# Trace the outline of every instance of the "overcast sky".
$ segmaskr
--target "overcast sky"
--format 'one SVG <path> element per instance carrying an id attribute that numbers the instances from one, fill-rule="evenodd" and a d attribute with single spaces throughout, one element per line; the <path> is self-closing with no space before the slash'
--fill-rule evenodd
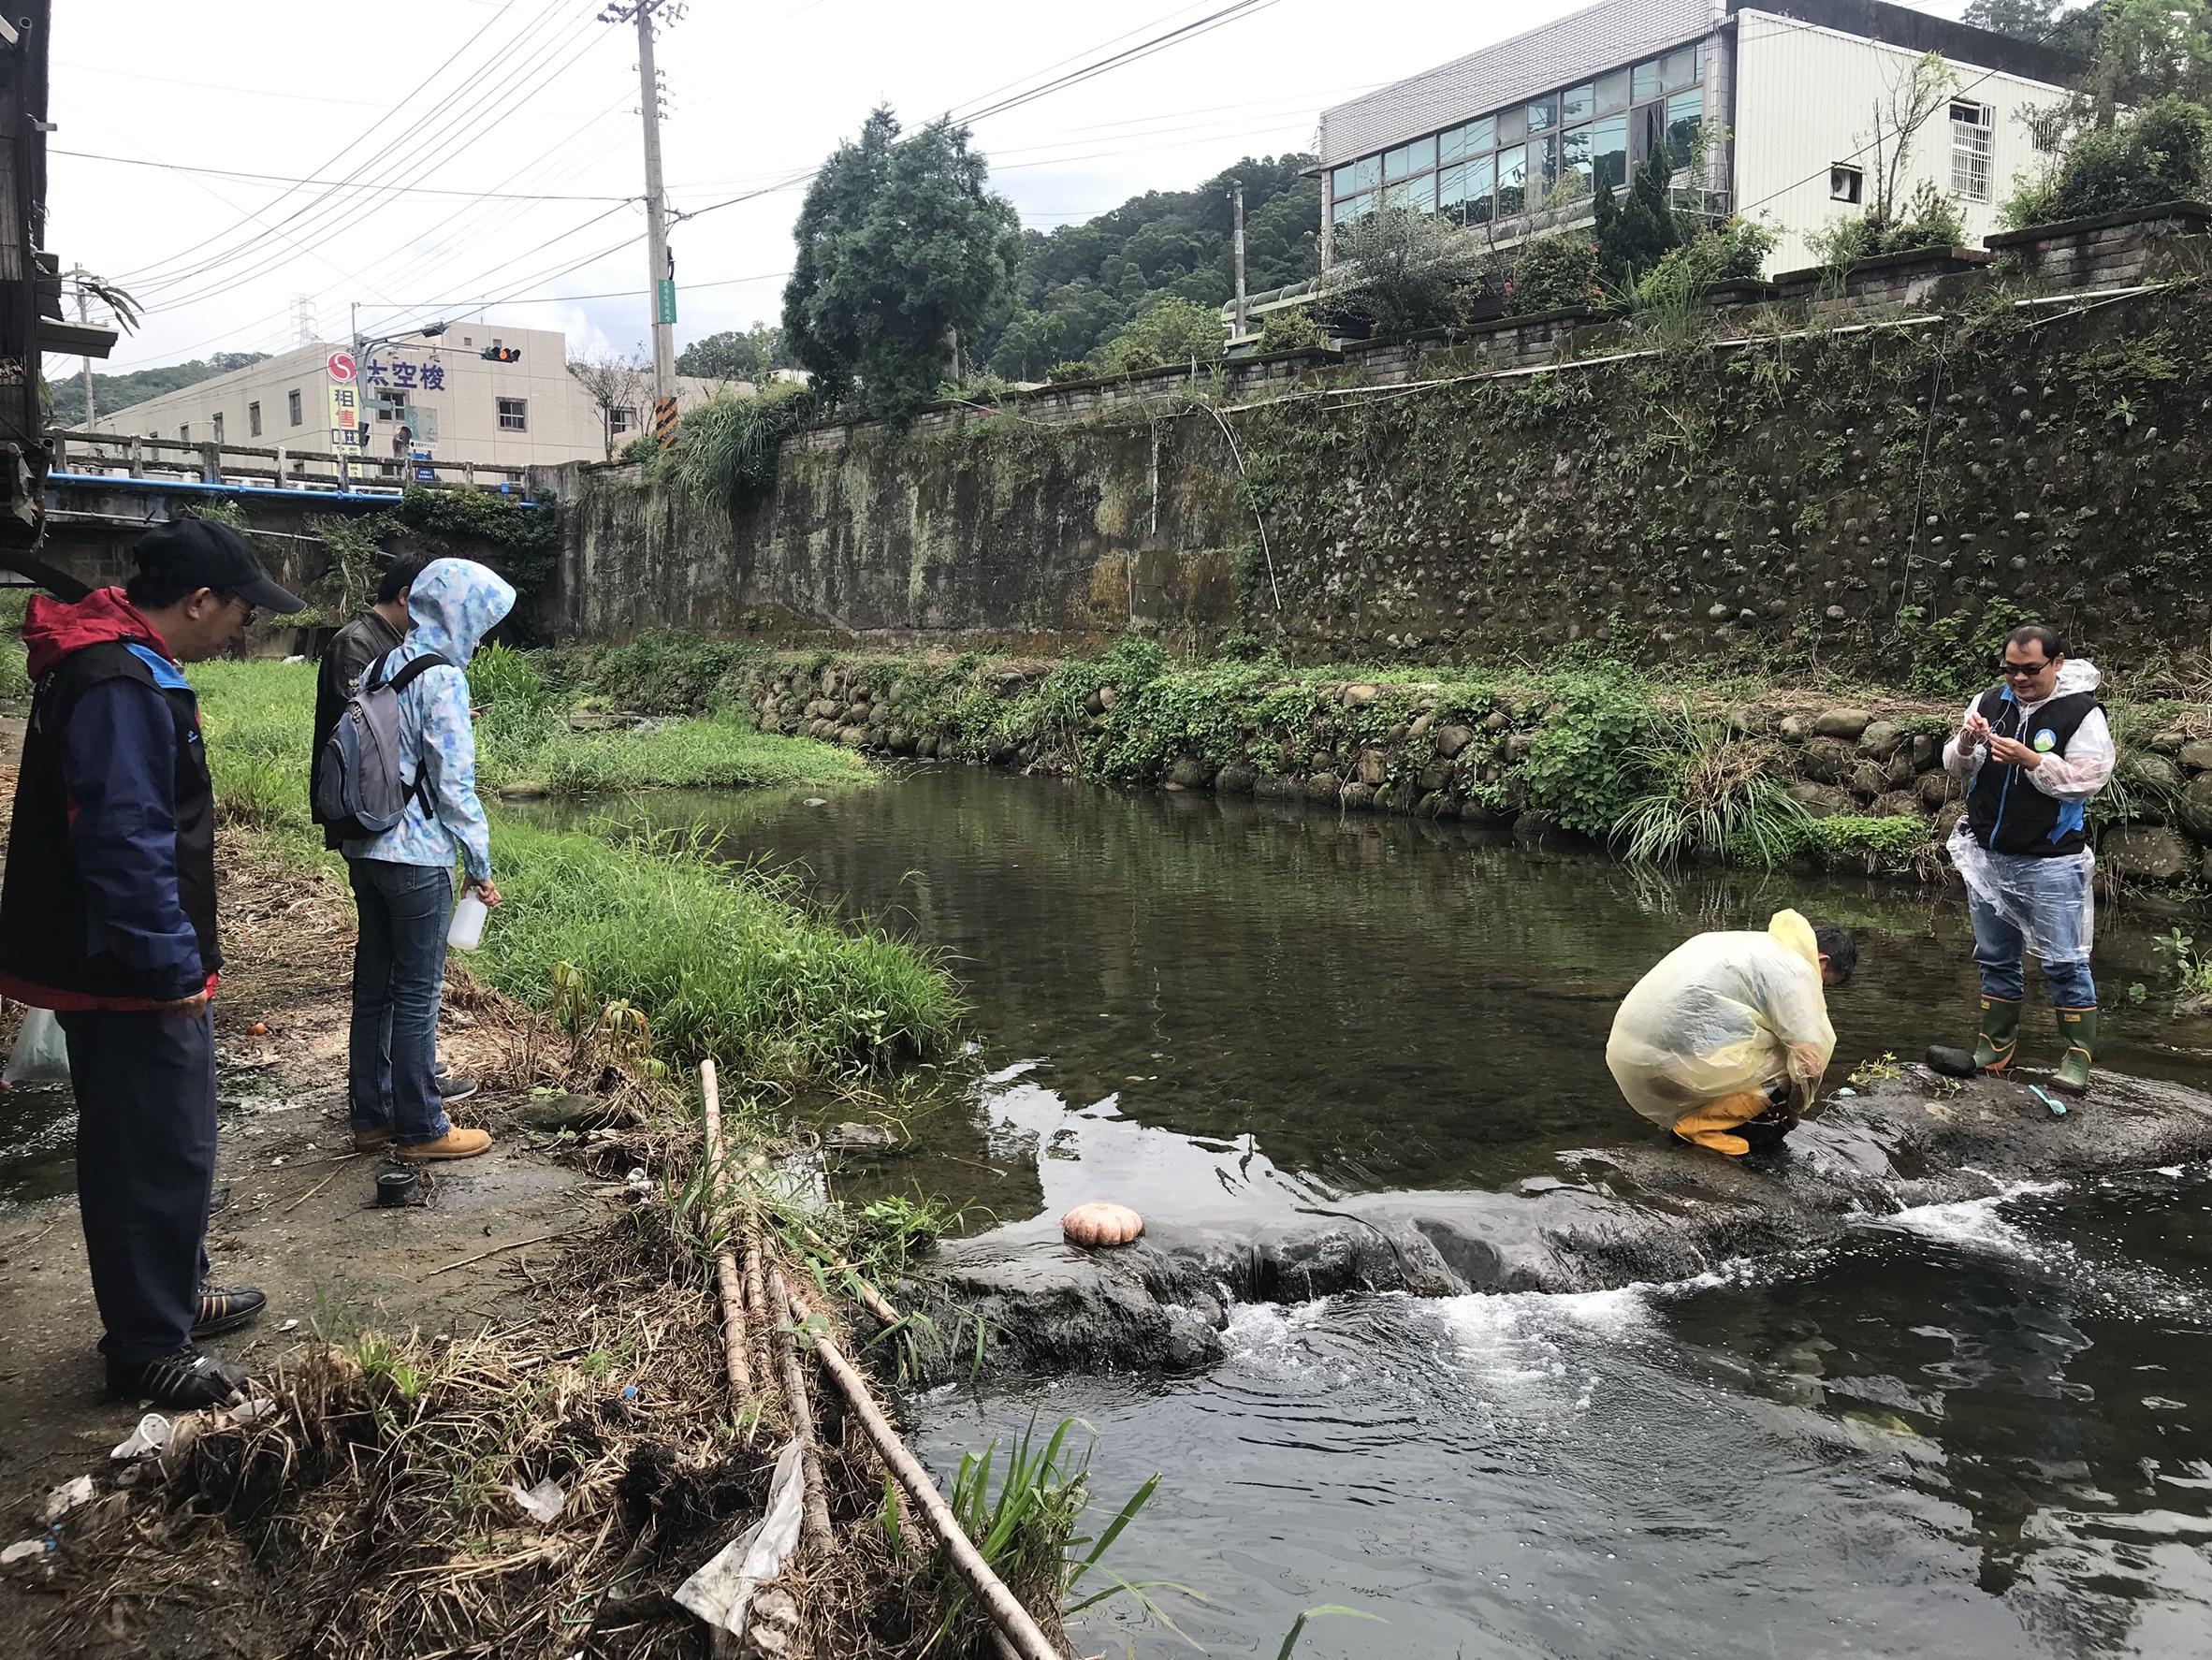
<path id="1" fill-rule="evenodd" d="M 635 31 L 597 22 L 592 0 L 391 0 L 349 7 L 245 0 L 198 9 L 144 0 L 65 0 L 54 9 L 50 249 L 138 293 L 150 314 L 106 368 L 133 369 L 232 350 L 280 350 L 297 339 L 296 301 L 308 296 L 319 338 L 343 340 L 357 301 L 365 331 L 381 332 L 451 314 L 566 330 L 572 356 L 634 349 L 647 336 Z M 777 316 L 803 183 L 714 206 L 803 175 L 881 102 L 912 126 L 946 111 L 971 111 L 1224 9 L 1234 0 L 1129 0 L 1111 7 L 869 0 L 695 0 L 658 45 L 670 106 L 663 137 L 670 200 L 678 213 L 706 211 L 673 230 L 679 285 L 677 342 Z M 1256 0 L 1246 10 L 1125 66 L 975 124 L 975 141 L 1026 225 L 1042 229 L 1091 216 L 1147 189 L 1186 189 L 1242 156 L 1308 148 L 1320 109 L 1577 9 L 1579 0 L 1349 7 L 1341 0 Z M 1925 0 L 1923 8 L 1955 14 L 1959 0 Z"/>

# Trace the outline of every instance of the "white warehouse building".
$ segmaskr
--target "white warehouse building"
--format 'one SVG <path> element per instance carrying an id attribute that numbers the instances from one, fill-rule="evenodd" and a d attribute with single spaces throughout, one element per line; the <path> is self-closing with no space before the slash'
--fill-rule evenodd
<path id="1" fill-rule="evenodd" d="M 1926 51 L 1940 51 L 1957 75 L 1956 95 L 1917 135 L 1897 196 L 1901 203 L 1924 179 L 1957 202 L 1970 241 L 1990 233 L 2014 176 L 2033 167 L 2052 124 L 2037 119 L 2061 102 L 2080 65 L 2058 51 L 1875 0 L 1609 0 L 1323 112 L 1318 126 L 1325 264 L 1334 230 L 1376 207 L 1398 202 L 1448 216 L 1503 246 L 1522 239 L 1532 212 L 1571 171 L 1588 186 L 1621 185 L 1658 144 L 1685 158 L 1702 131 L 1706 176 L 1677 167 L 1676 188 L 1702 192 L 1709 211 L 1763 217 L 1779 234 L 1768 272 L 1814 264 L 1807 238 L 1875 199 L 1877 111 Z"/>

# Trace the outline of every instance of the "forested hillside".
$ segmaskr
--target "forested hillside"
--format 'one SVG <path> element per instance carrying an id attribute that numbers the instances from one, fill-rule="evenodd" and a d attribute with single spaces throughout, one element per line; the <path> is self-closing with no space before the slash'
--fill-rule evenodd
<path id="1" fill-rule="evenodd" d="M 1009 379 L 1041 380 L 1054 364 L 1083 357 L 1159 296 L 1170 295 L 1212 308 L 1229 299 L 1233 292 L 1231 182 L 1241 180 L 1245 193 L 1247 287 L 1256 294 L 1317 273 L 1320 181 L 1299 176 L 1311 156 L 1288 154 L 1258 160 L 1246 158 L 1191 191 L 1147 193 L 1089 221 L 1044 233 L 1027 230 L 1015 300 L 1001 330 L 984 344 L 991 371 Z"/>
<path id="2" fill-rule="evenodd" d="M 109 415 L 136 403 L 263 360 L 269 354 L 255 352 L 221 352 L 209 358 L 115 374 L 94 373 L 95 415 Z M 80 358 L 56 358 L 49 366 L 52 425 L 59 430 L 75 430 L 83 420 L 83 387 Z"/>

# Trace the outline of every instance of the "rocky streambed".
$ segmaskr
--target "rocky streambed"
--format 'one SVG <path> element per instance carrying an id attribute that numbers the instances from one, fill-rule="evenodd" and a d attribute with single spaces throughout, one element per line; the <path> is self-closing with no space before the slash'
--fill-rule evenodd
<path id="1" fill-rule="evenodd" d="M 945 1245 L 899 1291 L 944 1333 L 985 1324 L 984 1366 L 1031 1373 L 1194 1368 L 1220 1359 L 1230 1309 L 1241 1303 L 1293 1303 L 1346 1292 L 1399 1292 L 1437 1299 L 1476 1293 L 1581 1292 L 1689 1279 L 1756 1259 L 1814 1247 L 1910 1209 L 1997 1198 L 2032 1184 L 2073 1185 L 2212 1158 L 2212 1096 L 2182 1085 L 2107 1075 L 2060 1116 L 2021 1081 L 1951 1081 L 1911 1063 L 1861 1092 L 1834 1100 L 1774 1154 L 1729 1159 L 1661 1138 L 1559 1154 L 1560 1174 L 1525 1177 L 1509 1190 L 1379 1193 L 1242 1214 L 1196 1210 L 1151 1216 L 1138 1243 L 1111 1250 L 1070 1246 L 1050 1216 Z M 969 1371 L 979 1351 L 942 1344 L 935 1359 L 943 1376 Z"/>

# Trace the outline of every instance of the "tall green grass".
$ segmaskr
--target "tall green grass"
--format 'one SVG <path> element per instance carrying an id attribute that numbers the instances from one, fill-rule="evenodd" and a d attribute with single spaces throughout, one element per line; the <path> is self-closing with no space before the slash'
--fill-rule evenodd
<path id="1" fill-rule="evenodd" d="M 854 925 L 809 903 L 800 882 L 752 868 L 733 869 L 667 837 L 628 844 L 588 833 L 547 831 L 503 819 L 494 823 L 493 859 L 505 902 L 493 911 L 472 969 L 510 997 L 536 1008 L 556 1007 L 556 966 L 569 964 L 583 977 L 583 1003 L 594 1011 L 609 1000 L 625 1000 L 648 1017 L 657 1057 L 685 1066 L 708 1056 L 756 1078 L 793 1082 L 851 1072 L 943 1051 L 954 1039 L 964 1010 L 952 980 L 930 956 L 876 928 Z"/>
<path id="2" fill-rule="evenodd" d="M 492 859 L 503 897 L 470 966 L 496 987 L 532 1008 L 556 1009 L 555 965 L 578 969 L 589 1010 L 620 998 L 647 1015 L 660 1058 L 687 1065 L 707 1056 L 763 1080 L 794 1083 L 943 1051 L 964 1013 L 953 982 L 932 958 L 874 928 L 851 925 L 812 903 L 795 880 L 729 868 L 672 840 L 616 842 L 591 833 L 542 830 L 494 817 Z M 851 779 L 866 772 L 847 751 L 702 720 L 644 735 L 568 735 L 559 714 L 497 684 L 499 660 L 476 688 L 506 700 L 489 708 L 480 740 L 480 777 L 494 776 L 518 753 L 559 787 Z M 313 664 L 215 662 L 194 666 L 221 818 L 261 829 L 300 857 L 323 857 L 306 799 L 314 677 Z"/>
<path id="3" fill-rule="evenodd" d="M 20 637 L 29 589 L 0 590 L 0 700 L 20 700 L 29 698 L 31 688 L 25 668 L 27 654 Z"/>

